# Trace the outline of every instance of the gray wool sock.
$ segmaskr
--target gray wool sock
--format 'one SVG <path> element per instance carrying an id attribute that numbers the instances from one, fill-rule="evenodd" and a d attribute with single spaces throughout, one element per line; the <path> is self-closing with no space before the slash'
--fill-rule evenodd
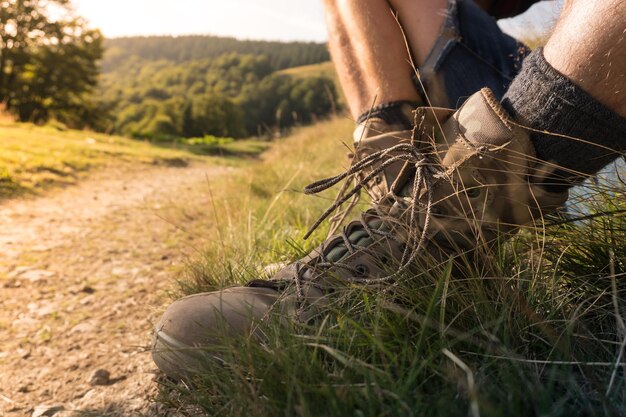
<path id="1" fill-rule="evenodd" d="M 544 58 L 542 48 L 531 53 L 525 60 L 521 70 L 512 83 L 502 101 L 503 105 L 516 120 L 531 128 L 581 139 L 586 142 L 578 141 L 545 133 L 531 132 L 531 139 L 535 147 L 538 158 L 545 161 L 552 161 L 565 169 L 555 172 L 546 185 L 563 189 L 580 182 L 587 176 L 594 174 L 621 155 L 626 148 L 626 119 L 607 108 L 592 97 L 551 66 Z M 570 170 L 583 174 L 574 174 Z"/>

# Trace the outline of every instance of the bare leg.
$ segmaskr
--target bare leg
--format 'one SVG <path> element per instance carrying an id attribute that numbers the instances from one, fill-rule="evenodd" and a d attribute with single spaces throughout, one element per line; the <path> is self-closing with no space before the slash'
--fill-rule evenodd
<path id="1" fill-rule="evenodd" d="M 552 66 L 604 105 L 626 118 L 626 3 L 622 0 L 566 0 L 559 22 L 544 49 L 544 57 Z"/>
<path id="2" fill-rule="evenodd" d="M 436 0 L 432 1 L 426 0 L 417 1 L 397 0 L 389 0 L 389 2 L 398 15 L 401 24 L 413 53 L 416 65 L 422 65 L 432 48 L 438 36 L 445 17 L 445 13 L 447 8 L 447 0 Z"/>
<path id="3" fill-rule="evenodd" d="M 375 98 L 377 103 L 382 103 L 401 100 L 417 101 L 419 96 L 411 78 L 413 71 L 402 33 L 391 11 L 391 7 L 398 11 L 400 20 L 404 26 L 417 66 L 423 61 L 434 43 L 444 18 L 447 0 L 393 0 L 389 3 L 385 0 L 324 0 L 329 37 L 329 48 L 352 115 L 355 119 L 370 108 Z"/>

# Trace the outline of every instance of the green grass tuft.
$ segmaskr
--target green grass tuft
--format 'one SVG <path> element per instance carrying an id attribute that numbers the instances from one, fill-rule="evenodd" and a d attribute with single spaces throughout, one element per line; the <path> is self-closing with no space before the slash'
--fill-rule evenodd
<path id="1" fill-rule="evenodd" d="M 403 277 L 390 289 L 354 287 L 338 296 L 336 305 L 311 324 L 279 324 L 277 319 L 259 323 L 264 336 L 262 344 L 251 338 L 222 337 L 210 350 L 219 353 L 220 360 L 207 361 L 207 368 L 191 385 L 164 383 L 158 400 L 180 409 L 193 405 L 212 416 L 581 416 L 626 414 L 626 361 L 621 355 L 626 334 L 623 320 L 626 296 L 626 204 L 624 183 L 615 180 L 585 189 L 593 192 L 578 199 L 586 220 L 557 219 L 543 230 L 526 230 L 501 246 L 496 256 L 462 274 L 446 264 Z M 209 184 L 212 206 L 205 208 L 212 223 L 207 238 L 210 242 L 200 260 L 191 264 L 175 296 L 217 289 L 262 276 L 265 264 L 295 260 L 323 238 L 324 230 L 317 231 L 311 241 L 301 242 L 305 230 L 329 203 L 332 193 L 317 197 L 304 197 L 300 191 L 310 181 L 339 171 L 348 164 L 341 139 L 350 137 L 351 122 L 334 120 L 301 130 L 272 149 L 244 174 L 223 183 Z"/>

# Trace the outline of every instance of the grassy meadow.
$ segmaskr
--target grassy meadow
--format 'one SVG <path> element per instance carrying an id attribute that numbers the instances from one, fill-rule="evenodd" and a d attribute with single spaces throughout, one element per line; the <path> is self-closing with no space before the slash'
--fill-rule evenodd
<path id="1" fill-rule="evenodd" d="M 41 126 L 25 123 L 17 123 L 4 119 L 0 124 L 0 134 L 2 145 L 0 152 L 0 199 L 36 193 L 54 186 L 64 185 L 75 183 L 80 176 L 86 172 L 106 166 L 123 164 L 184 165 L 192 161 L 205 161 L 215 163 L 230 163 L 226 157 L 256 155 L 268 147 L 267 142 L 250 140 L 222 143 L 190 142 L 154 143 L 85 131 L 69 130 L 59 125 L 52 124 Z"/>
<path id="2" fill-rule="evenodd" d="M 280 71 L 281 74 L 290 75 L 299 78 L 304 78 L 312 76 L 324 76 L 337 81 L 337 75 L 332 61 L 322 62 L 323 63 L 313 64 L 307 65 L 284 69 Z M 338 81 L 335 85 L 339 86 Z"/>
<path id="3" fill-rule="evenodd" d="M 266 336 L 262 344 L 250 338 L 224 338 L 210 350 L 220 355 L 206 362 L 207 369 L 188 385 L 164 381 L 158 401 L 193 414 L 201 410 L 211 416 L 577 416 L 626 415 L 626 363 L 621 354 L 626 343 L 626 327 L 624 323 L 626 258 L 626 186 L 619 177 L 580 189 L 574 203 L 583 214 L 549 220 L 544 227 L 524 231 L 499 247 L 495 255 L 461 274 L 444 265 L 400 277 L 389 289 L 354 287 L 335 307 L 311 324 L 280 324 L 270 320 L 259 325 Z M 212 224 L 203 256 L 191 263 L 172 297 L 222 288 L 266 275 L 266 265 L 295 260 L 324 238 L 324 230 L 320 230 L 306 243 L 300 237 L 334 197 L 333 191 L 317 197 L 305 197 L 300 190 L 309 182 L 340 171 L 348 165 L 342 140 L 350 137 L 351 121 L 337 119 L 299 130 L 264 154 L 262 160 L 228 181 L 209 185 L 214 205 L 204 212 Z"/>

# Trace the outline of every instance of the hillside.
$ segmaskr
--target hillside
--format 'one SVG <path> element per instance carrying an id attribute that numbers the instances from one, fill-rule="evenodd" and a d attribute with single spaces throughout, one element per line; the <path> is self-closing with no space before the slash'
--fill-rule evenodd
<path id="1" fill-rule="evenodd" d="M 282 74 L 293 76 L 299 78 L 306 78 L 312 76 L 324 76 L 333 79 L 337 78 L 333 63 L 330 61 L 323 62 L 314 64 L 306 65 L 290 68 L 285 69 L 280 71 L 281 75 Z"/>
<path id="2" fill-rule="evenodd" d="M 108 41 L 98 93 L 100 116 L 96 129 L 134 137 L 166 141 L 178 138 L 201 138 L 207 135 L 222 137 L 243 138 L 253 136 L 274 137 L 292 126 L 307 124 L 337 112 L 339 100 L 336 85 L 331 71 L 293 73 L 281 71 L 286 68 L 314 65 L 328 61 L 328 53 L 324 44 L 294 42 L 290 43 L 251 41 L 205 36 L 175 37 L 120 38 Z"/>

